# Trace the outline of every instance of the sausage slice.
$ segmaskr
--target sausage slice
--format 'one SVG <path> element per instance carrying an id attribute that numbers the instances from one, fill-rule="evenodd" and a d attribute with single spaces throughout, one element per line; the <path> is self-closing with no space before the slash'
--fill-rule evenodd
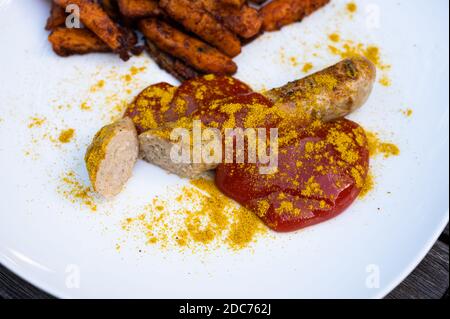
<path id="1" fill-rule="evenodd" d="M 139 151 L 137 133 L 134 125 L 131 119 L 127 117 L 112 124 L 103 127 L 95 136 L 85 155 L 85 160 L 90 180 L 95 191 L 108 199 L 118 194 L 131 176 L 133 168 L 137 160 Z"/>

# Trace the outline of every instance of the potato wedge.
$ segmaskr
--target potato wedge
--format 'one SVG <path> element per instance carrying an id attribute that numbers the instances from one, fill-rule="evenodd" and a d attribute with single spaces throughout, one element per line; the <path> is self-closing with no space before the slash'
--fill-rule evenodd
<path id="1" fill-rule="evenodd" d="M 154 18 L 141 20 L 139 24 L 140 31 L 144 34 L 145 37 L 163 51 L 168 52 L 173 56 L 179 59 L 201 72 L 219 74 L 232 74 L 236 72 L 237 68 L 236 64 L 227 56 L 223 54 L 216 49 L 197 39 L 178 30 L 167 23 Z"/>
<path id="2" fill-rule="evenodd" d="M 97 52 L 111 52 L 111 49 L 99 38 L 95 34 L 89 30 L 84 28 L 80 29 L 70 29 L 63 27 L 58 27 L 52 31 L 48 38 L 54 51 L 57 55 L 65 57 L 76 54 L 85 54 Z"/>
<path id="3" fill-rule="evenodd" d="M 65 8 L 69 5 L 75 5 L 79 7 L 80 11 L 80 18 L 84 25 L 93 32 L 109 46 L 112 50 L 114 52 L 118 53 L 123 60 L 128 60 L 130 56 L 129 52 L 136 42 L 136 37 L 130 32 L 121 27 L 112 20 L 98 3 L 90 0 L 54 0 L 55 3 L 64 8 Z"/>
<path id="4" fill-rule="evenodd" d="M 238 37 L 226 28 L 209 13 L 204 9 L 201 0 L 161 0 L 160 5 L 170 17 L 171 17 L 190 31 L 194 33 L 207 42 L 218 49 L 222 52 L 231 57 L 237 56 L 241 51 L 241 45 Z"/>

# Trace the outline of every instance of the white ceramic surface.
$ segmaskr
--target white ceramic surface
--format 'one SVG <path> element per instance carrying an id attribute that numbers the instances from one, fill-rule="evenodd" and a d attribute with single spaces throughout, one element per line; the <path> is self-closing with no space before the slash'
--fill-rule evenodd
<path id="1" fill-rule="evenodd" d="M 346 1 L 336 1 L 302 22 L 285 28 L 280 32 L 267 34 L 245 48 L 236 61 L 240 67 L 237 77 L 258 89 L 273 87 L 303 76 L 302 67 L 305 62 L 313 62 L 314 71 L 339 60 L 328 51 L 328 34 L 338 31 L 342 38 L 380 46 L 383 61 L 393 66 L 386 73 L 393 84 L 388 87 L 377 84 L 367 104 L 350 118 L 400 146 L 401 155 L 395 158 L 374 160 L 372 164 L 376 180 L 376 189 L 336 219 L 296 233 L 263 237 L 251 248 L 234 253 L 225 248 L 201 254 L 160 250 L 133 239 L 118 252 L 115 245 L 124 234 L 119 223 L 130 214 L 130 204 L 140 205 L 153 196 L 166 192 L 166 187 L 186 182 L 140 161 L 125 191 L 112 202 L 103 204 L 95 214 L 81 206 L 72 204 L 56 191 L 61 173 L 72 170 L 87 182 L 83 161 L 84 149 L 97 129 L 109 120 L 109 111 L 119 102 L 128 101 L 145 86 L 158 81 L 176 82 L 144 55 L 123 63 L 116 56 L 105 54 L 60 58 L 53 53 L 47 41 L 47 33 L 43 28 L 49 9 L 47 0 L 0 0 L 0 176 L 0 262 L 30 282 L 58 297 L 193 298 L 211 297 L 282 298 L 381 298 L 402 281 L 426 254 L 448 221 L 449 163 L 449 1 L 389 0 L 357 1 L 358 11 L 352 16 L 345 11 Z M 41 138 L 46 132 L 53 136 L 68 126 L 76 128 L 76 141 L 62 146 Z M 147 67 L 127 85 L 117 74 L 126 74 L 133 65 Z M 46 127 L 29 129 L 30 116 L 47 117 Z M 94 93 L 89 89 L 101 79 L 108 79 L 105 88 Z M 74 289 L 70 283 L 73 273 L 80 275 L 80 286 Z M 88 100 L 93 111 L 83 111 L 77 106 Z M 414 111 L 410 118 L 400 111 L 409 108 Z M 379 274 L 379 285 L 372 285 L 374 277 Z"/>

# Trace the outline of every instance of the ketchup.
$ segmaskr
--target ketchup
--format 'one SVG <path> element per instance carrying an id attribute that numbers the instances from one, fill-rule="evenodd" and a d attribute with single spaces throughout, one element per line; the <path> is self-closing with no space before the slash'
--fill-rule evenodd
<path id="1" fill-rule="evenodd" d="M 369 164 L 369 154 L 366 137 L 363 129 L 358 124 L 345 119 L 329 123 L 314 122 L 308 127 L 298 129 L 296 137 L 279 148 L 278 169 L 276 173 L 268 175 L 260 174 L 259 168 L 262 164 L 254 163 L 239 164 L 235 163 L 218 165 L 215 180 L 217 187 L 225 194 L 256 213 L 269 227 L 276 231 L 283 232 L 293 231 L 325 221 L 338 215 L 352 204 L 360 192 L 367 176 Z M 284 135 L 280 134 L 281 141 Z"/>

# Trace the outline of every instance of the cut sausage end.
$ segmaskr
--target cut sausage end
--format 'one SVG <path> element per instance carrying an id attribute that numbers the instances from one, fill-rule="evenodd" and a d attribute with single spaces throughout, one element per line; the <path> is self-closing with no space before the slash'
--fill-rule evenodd
<path id="1" fill-rule="evenodd" d="M 126 117 L 101 129 L 95 137 L 86 154 L 86 164 L 91 182 L 96 192 L 107 198 L 111 198 L 117 195 L 122 189 L 132 174 L 132 170 L 138 158 L 139 148 L 137 134 L 135 127 L 131 119 Z"/>

